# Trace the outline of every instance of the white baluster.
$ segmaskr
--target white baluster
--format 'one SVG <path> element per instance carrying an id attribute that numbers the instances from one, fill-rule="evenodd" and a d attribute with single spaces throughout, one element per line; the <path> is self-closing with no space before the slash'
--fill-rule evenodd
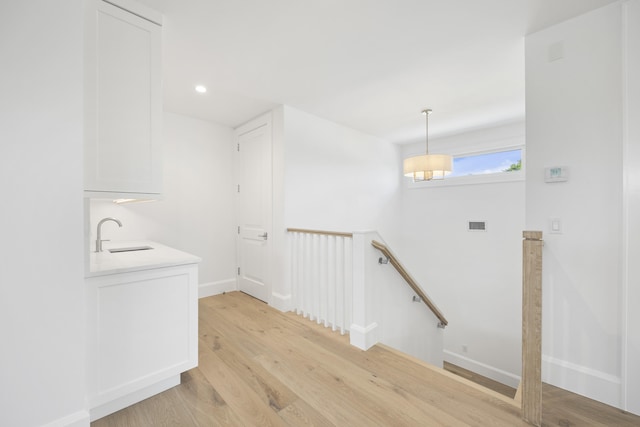
<path id="1" fill-rule="evenodd" d="M 336 265 L 335 255 L 336 240 L 337 236 L 328 236 L 327 253 L 327 295 L 326 293 L 327 316 L 325 326 L 328 326 L 327 322 L 331 324 L 332 330 L 336 331 L 336 306 L 335 308 L 336 300 L 336 282 L 335 277 L 336 273 L 335 269 Z"/>
<path id="2" fill-rule="evenodd" d="M 345 243 L 344 264 L 344 286 L 343 290 L 344 294 L 344 308 L 345 312 L 344 319 L 345 328 L 349 328 L 352 322 L 353 303 L 352 298 L 353 294 L 352 255 L 353 244 L 352 239 L 348 239 Z"/>
<path id="3" fill-rule="evenodd" d="M 327 326 L 327 312 L 326 295 L 328 291 L 327 288 L 327 271 L 326 256 L 328 236 L 322 235 L 319 242 L 319 296 L 318 300 L 319 308 L 319 314 L 318 323 L 323 322 L 325 327 Z"/>
<path id="4" fill-rule="evenodd" d="M 309 317 L 308 303 L 309 295 L 310 278 L 309 271 L 310 241 L 310 235 L 304 233 L 303 240 L 304 238 L 303 253 L 303 277 L 302 284 L 304 291 L 302 297 L 302 303 L 303 317 Z"/>
<path id="5" fill-rule="evenodd" d="M 316 234 L 312 234 L 311 253 L 311 288 L 313 292 L 311 296 L 311 305 L 308 307 L 311 311 L 311 315 L 310 320 L 316 320 L 318 316 L 318 237 L 320 237 Z"/>
<path id="6" fill-rule="evenodd" d="M 292 299 L 296 313 L 299 314 L 298 309 L 297 299 L 298 295 L 298 289 L 297 274 L 298 268 L 297 264 L 298 260 L 297 241 L 297 237 L 296 233 L 289 233 L 288 238 L 290 249 L 290 273 L 292 292 Z"/>
<path id="7" fill-rule="evenodd" d="M 340 329 L 340 333 L 344 335 L 344 243 L 345 239 L 339 236 L 336 243 L 336 291 L 337 289 L 336 311 L 337 325 Z"/>
<path id="8" fill-rule="evenodd" d="M 297 243 L 298 257 L 298 300 L 297 304 L 298 306 L 298 314 L 304 315 L 304 296 L 306 289 L 304 273 L 305 251 L 305 235 L 301 233 L 297 237 L 298 245 Z"/>

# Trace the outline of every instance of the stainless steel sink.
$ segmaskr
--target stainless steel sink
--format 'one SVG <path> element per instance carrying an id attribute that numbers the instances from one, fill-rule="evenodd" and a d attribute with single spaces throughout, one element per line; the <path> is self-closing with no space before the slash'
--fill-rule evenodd
<path id="1" fill-rule="evenodd" d="M 133 247 L 129 247 L 117 248 L 108 249 L 110 253 L 115 253 L 126 252 L 137 251 L 152 250 L 153 248 L 154 247 L 146 246 L 137 246 Z"/>

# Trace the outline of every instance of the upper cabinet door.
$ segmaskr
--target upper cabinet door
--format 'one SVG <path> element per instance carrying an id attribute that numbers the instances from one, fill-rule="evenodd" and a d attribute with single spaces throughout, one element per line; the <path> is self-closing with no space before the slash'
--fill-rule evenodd
<path id="1" fill-rule="evenodd" d="M 85 191 L 123 193 L 159 194 L 161 190 L 161 121 L 162 117 L 161 82 L 161 26 L 155 23 L 108 3 L 98 0 L 88 8 L 85 61 L 86 70 L 85 141 Z"/>

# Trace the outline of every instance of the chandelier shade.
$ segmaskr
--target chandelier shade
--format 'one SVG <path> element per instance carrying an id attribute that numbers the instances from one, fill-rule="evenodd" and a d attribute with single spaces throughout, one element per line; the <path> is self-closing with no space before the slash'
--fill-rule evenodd
<path id="1" fill-rule="evenodd" d="M 421 112 L 426 116 L 426 151 L 424 155 L 418 155 L 405 159 L 403 163 L 403 175 L 411 178 L 415 181 L 425 181 L 435 179 L 443 179 L 446 175 L 450 174 L 453 168 L 453 161 L 452 156 L 444 154 L 429 154 L 428 147 L 428 117 L 432 110 L 426 109 Z"/>
<path id="2" fill-rule="evenodd" d="M 450 155 L 440 154 L 426 154 L 411 157 L 404 160 L 403 169 L 404 176 L 412 178 L 416 181 L 419 181 L 435 179 L 442 179 L 452 171 L 452 158 Z"/>

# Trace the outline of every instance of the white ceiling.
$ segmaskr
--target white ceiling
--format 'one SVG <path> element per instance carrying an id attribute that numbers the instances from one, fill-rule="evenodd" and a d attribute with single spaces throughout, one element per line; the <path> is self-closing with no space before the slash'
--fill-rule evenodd
<path id="1" fill-rule="evenodd" d="M 424 138 L 424 119 L 420 112 L 425 106 L 435 110 L 430 117 L 430 137 L 517 120 L 524 118 L 524 35 L 609 3 L 616 0 L 138 0 L 164 14 L 164 109 L 235 127 L 280 104 L 286 104 L 327 119 L 396 143 L 413 142 Z M 209 91 L 202 96 L 194 91 L 195 84 L 205 84 Z"/>

